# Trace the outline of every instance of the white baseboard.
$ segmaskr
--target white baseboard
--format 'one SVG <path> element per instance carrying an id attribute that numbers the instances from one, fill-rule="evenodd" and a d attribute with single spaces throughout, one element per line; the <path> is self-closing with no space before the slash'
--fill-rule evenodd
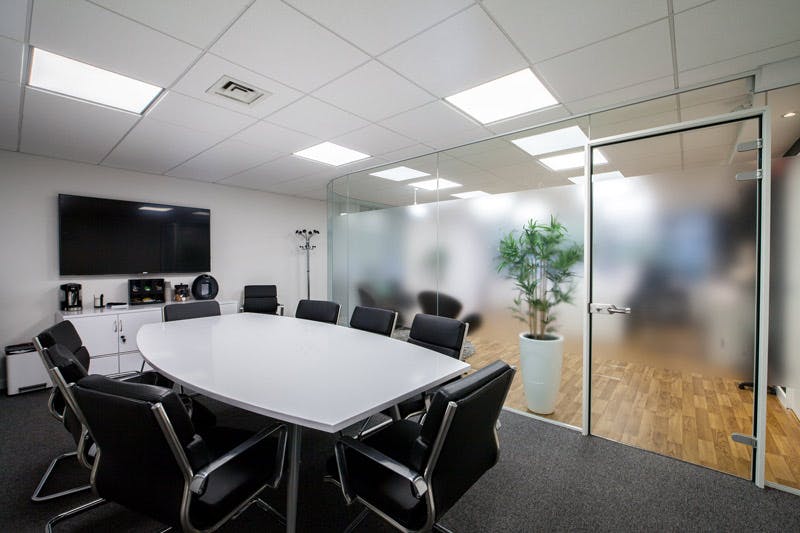
<path id="1" fill-rule="evenodd" d="M 788 401 L 788 397 L 787 399 L 786 393 L 782 387 L 776 386 L 775 388 L 776 392 L 776 396 L 780 404 L 785 408 L 789 408 Z"/>

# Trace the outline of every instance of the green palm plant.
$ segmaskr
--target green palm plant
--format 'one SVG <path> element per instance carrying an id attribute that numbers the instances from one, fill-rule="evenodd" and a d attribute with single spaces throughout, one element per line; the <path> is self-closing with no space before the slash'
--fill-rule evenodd
<path id="1" fill-rule="evenodd" d="M 528 330 L 526 337 L 543 340 L 548 339 L 555 317 L 553 310 L 555 306 L 561 303 L 571 303 L 575 276 L 571 268 L 583 259 L 583 247 L 568 240 L 568 232 L 565 226 L 558 222 L 555 216 L 551 216 L 549 224 L 540 223 L 531 219 L 522 227 L 522 232 L 512 231 L 501 239 L 499 247 L 498 273 L 505 272 L 508 278 L 513 279 L 518 293 L 511 308 L 515 317 L 527 324 Z"/>

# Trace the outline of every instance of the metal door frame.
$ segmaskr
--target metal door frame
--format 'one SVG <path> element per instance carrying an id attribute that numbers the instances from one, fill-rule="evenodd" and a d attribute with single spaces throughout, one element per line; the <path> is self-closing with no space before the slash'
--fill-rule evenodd
<path id="1" fill-rule="evenodd" d="M 754 385 L 754 429 L 756 440 L 752 479 L 758 487 L 764 488 L 765 476 L 765 464 L 769 312 L 770 224 L 771 202 L 771 127 L 769 107 L 760 107 L 706 118 L 683 122 L 589 141 L 585 146 L 585 191 L 584 248 L 585 252 L 584 271 L 586 290 L 584 297 L 583 350 L 583 407 L 582 434 L 591 435 L 591 337 L 592 315 L 588 312 L 592 294 L 592 222 L 593 212 L 592 155 L 595 148 L 674 133 L 751 119 L 759 119 L 759 138 L 763 141 L 758 156 L 758 164 L 763 174 L 757 185 L 758 210 L 757 231 L 758 268 L 757 277 L 756 319 Z"/>

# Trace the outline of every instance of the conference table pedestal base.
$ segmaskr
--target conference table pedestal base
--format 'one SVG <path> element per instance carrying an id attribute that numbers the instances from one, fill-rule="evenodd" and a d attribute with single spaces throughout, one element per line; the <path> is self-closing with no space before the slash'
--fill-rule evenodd
<path id="1" fill-rule="evenodd" d="M 289 424 L 289 457 L 287 489 L 286 529 L 287 533 L 295 533 L 296 529 L 298 496 L 299 490 L 299 473 L 301 456 L 302 434 L 302 426 L 294 424 Z"/>

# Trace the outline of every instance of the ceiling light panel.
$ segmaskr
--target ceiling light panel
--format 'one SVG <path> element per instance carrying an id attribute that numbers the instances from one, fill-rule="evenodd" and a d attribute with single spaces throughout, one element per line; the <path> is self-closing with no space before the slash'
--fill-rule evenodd
<path id="1" fill-rule="evenodd" d="M 71 59 L 39 49 L 33 48 L 29 85 L 56 93 L 131 112 L 141 114 L 162 91 L 162 88 Z"/>
<path id="2" fill-rule="evenodd" d="M 324 142 L 303 150 L 294 153 L 293 155 L 335 166 L 339 166 L 371 157 L 370 155 L 329 142 Z"/>
<path id="3" fill-rule="evenodd" d="M 530 69 L 524 69 L 519 71 L 445 98 L 448 102 L 465 112 L 480 122 L 485 124 L 512 117 L 557 104 L 557 101 L 536 77 Z"/>
<path id="4" fill-rule="evenodd" d="M 412 183 L 410 183 L 409 186 L 416 188 L 432 191 L 451 188 L 454 188 L 462 186 L 461 184 L 441 178 Z"/>
<path id="5" fill-rule="evenodd" d="M 582 167 L 585 165 L 585 155 L 584 151 L 570 153 L 538 159 L 540 162 L 552 170 L 558 171 Z M 600 152 L 596 152 L 593 158 L 593 163 L 597 165 L 604 164 L 608 162 Z"/>
<path id="6" fill-rule="evenodd" d="M 373 173 L 370 173 L 370 175 L 394 181 L 404 181 L 410 179 L 425 177 L 430 175 L 430 174 L 407 167 L 403 166 L 400 166 Z"/>
<path id="7" fill-rule="evenodd" d="M 490 196 L 490 194 L 479 190 L 471 191 L 459 193 L 452 194 L 452 196 L 462 199 L 468 199 L 481 197 Z"/>
<path id="8" fill-rule="evenodd" d="M 572 126 L 570 127 L 512 140 L 511 142 L 532 156 L 561 151 L 583 146 L 588 142 L 588 139 L 579 126 Z"/>

